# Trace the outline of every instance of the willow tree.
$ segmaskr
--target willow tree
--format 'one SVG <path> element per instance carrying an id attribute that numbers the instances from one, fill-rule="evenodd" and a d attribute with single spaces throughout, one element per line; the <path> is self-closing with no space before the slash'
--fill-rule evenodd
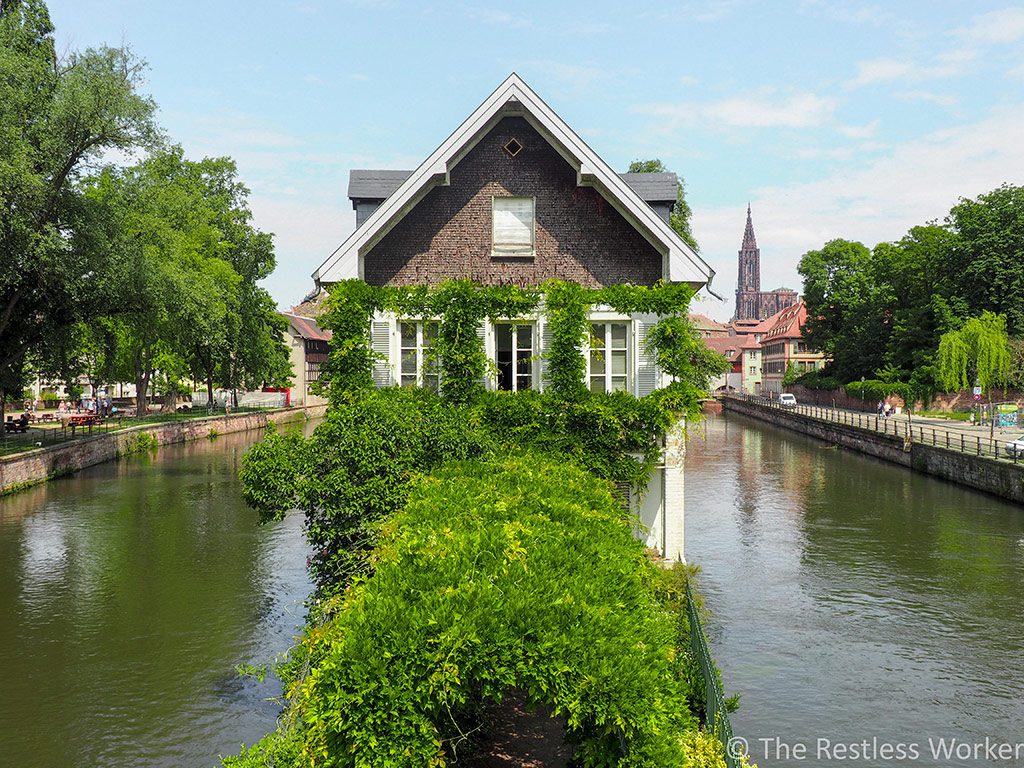
<path id="1" fill-rule="evenodd" d="M 941 337 L 937 355 L 939 382 L 947 391 L 956 392 L 966 389 L 974 380 L 988 396 L 989 405 L 991 406 L 991 388 L 1008 384 L 1011 371 L 1011 353 L 1008 338 L 1006 316 L 985 311 L 981 316 L 968 319 L 959 330 L 947 332 Z"/>

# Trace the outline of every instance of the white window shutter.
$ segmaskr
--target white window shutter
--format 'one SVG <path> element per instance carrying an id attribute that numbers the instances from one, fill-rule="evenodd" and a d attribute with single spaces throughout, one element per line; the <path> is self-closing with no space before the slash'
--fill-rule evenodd
<path id="1" fill-rule="evenodd" d="M 638 319 L 636 323 L 636 339 L 637 343 L 636 350 L 637 368 L 636 391 L 637 398 L 651 394 L 658 386 L 659 375 L 655 355 L 648 353 L 645 347 L 647 335 L 650 329 L 656 323 Z"/>
<path id="2" fill-rule="evenodd" d="M 476 328 L 476 332 L 487 361 L 493 361 L 493 354 L 489 344 L 488 333 L 488 324 L 487 320 L 483 320 Z M 491 376 L 489 366 L 485 368 L 483 384 L 484 383 L 485 388 L 490 389 Z"/>
<path id="3" fill-rule="evenodd" d="M 544 319 L 539 322 L 539 349 L 534 353 L 539 355 L 540 387 L 541 391 L 546 390 L 549 384 L 548 378 L 549 364 L 547 356 L 553 342 L 552 325 Z"/>
<path id="4" fill-rule="evenodd" d="M 386 320 L 374 320 L 371 324 L 371 347 L 376 356 L 373 367 L 373 382 L 377 388 L 392 386 L 391 345 L 391 323 Z"/>

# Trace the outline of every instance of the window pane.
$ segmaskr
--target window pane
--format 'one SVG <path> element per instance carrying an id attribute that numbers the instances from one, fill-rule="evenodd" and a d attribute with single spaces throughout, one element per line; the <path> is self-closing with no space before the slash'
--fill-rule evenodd
<path id="1" fill-rule="evenodd" d="M 533 229 L 534 207 L 532 198 L 493 198 L 493 251 L 501 253 L 533 252 Z"/>
<path id="2" fill-rule="evenodd" d="M 590 386 L 591 391 L 595 393 L 601 393 L 605 391 L 605 384 L 604 377 L 602 376 L 600 377 L 591 377 Z"/>
<path id="3" fill-rule="evenodd" d="M 416 386 L 416 375 L 408 376 L 403 374 L 401 377 L 401 386 L 404 388 L 412 388 Z"/>
<path id="4" fill-rule="evenodd" d="M 590 355 L 590 369 L 592 375 L 603 375 L 605 371 L 605 361 L 604 354 L 599 351 L 592 351 Z"/>
<path id="5" fill-rule="evenodd" d="M 416 323 L 408 322 L 400 323 L 401 345 L 404 347 L 414 347 L 416 344 Z"/>
<path id="6" fill-rule="evenodd" d="M 605 346 L 605 324 L 592 324 L 591 334 L 592 336 L 590 343 L 592 348 L 598 348 L 603 349 Z"/>
<path id="7" fill-rule="evenodd" d="M 439 377 L 436 375 L 423 375 L 423 387 L 433 392 L 439 392 Z"/>
<path id="8" fill-rule="evenodd" d="M 530 389 L 532 385 L 532 380 L 530 376 L 517 376 L 517 390 L 521 391 Z"/>
<path id="9" fill-rule="evenodd" d="M 626 391 L 626 381 L 625 377 L 613 377 L 612 382 L 612 391 Z"/>
<path id="10" fill-rule="evenodd" d="M 517 353 L 517 375 L 529 375 L 532 370 L 532 365 L 531 354 L 529 350 L 519 350 Z"/>
<path id="11" fill-rule="evenodd" d="M 613 348 L 622 349 L 626 349 L 627 327 L 625 324 L 616 324 L 611 324 L 611 343 Z"/>
<path id="12" fill-rule="evenodd" d="M 621 351 L 615 351 L 611 352 L 611 371 L 613 375 L 626 375 L 626 354 L 625 349 Z"/>
<path id="13" fill-rule="evenodd" d="M 516 327 L 517 329 L 517 345 L 518 349 L 532 350 L 532 331 L 533 329 L 531 325 L 520 325 Z"/>
<path id="14" fill-rule="evenodd" d="M 511 352 L 512 348 L 512 326 L 508 324 L 499 324 L 495 326 L 496 342 L 496 348 L 499 350 L 506 350 Z"/>
<path id="15" fill-rule="evenodd" d="M 424 325 L 424 346 L 433 346 L 435 343 L 438 331 L 438 322 L 429 322 Z"/>
<path id="16" fill-rule="evenodd" d="M 408 374 L 415 376 L 417 369 L 416 363 L 417 359 L 416 350 L 408 350 L 401 353 L 401 371 L 403 375 Z"/>

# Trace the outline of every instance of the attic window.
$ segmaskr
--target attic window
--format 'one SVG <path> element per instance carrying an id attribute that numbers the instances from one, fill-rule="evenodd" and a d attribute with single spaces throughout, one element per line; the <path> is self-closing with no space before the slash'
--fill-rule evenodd
<path id="1" fill-rule="evenodd" d="M 492 257 L 530 258 L 534 257 L 534 197 L 493 197 L 492 202 Z"/>
<path id="2" fill-rule="evenodd" d="M 503 147 L 510 157 L 514 157 L 523 149 L 523 145 L 516 139 L 512 138 Z"/>

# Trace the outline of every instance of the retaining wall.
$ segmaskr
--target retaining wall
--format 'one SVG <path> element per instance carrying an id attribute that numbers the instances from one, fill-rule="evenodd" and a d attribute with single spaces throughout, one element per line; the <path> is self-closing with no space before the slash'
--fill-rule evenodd
<path id="1" fill-rule="evenodd" d="M 845 425 L 823 421 L 790 411 L 727 397 L 722 399 L 724 409 L 736 412 L 837 445 L 864 453 L 908 468 L 993 494 L 1024 505 L 1024 466 L 919 443 L 911 443 L 908 451 L 903 438 Z"/>
<path id="2" fill-rule="evenodd" d="M 327 406 L 312 406 L 307 408 L 296 408 L 190 419 L 151 425 L 142 425 L 69 442 L 61 445 L 42 448 L 0 458 L 0 494 L 4 494 L 107 461 L 113 460 L 129 452 L 131 443 L 140 432 L 152 435 L 158 445 L 179 443 L 208 438 L 212 432 L 226 434 L 264 428 L 270 423 L 281 424 L 323 415 Z"/>

